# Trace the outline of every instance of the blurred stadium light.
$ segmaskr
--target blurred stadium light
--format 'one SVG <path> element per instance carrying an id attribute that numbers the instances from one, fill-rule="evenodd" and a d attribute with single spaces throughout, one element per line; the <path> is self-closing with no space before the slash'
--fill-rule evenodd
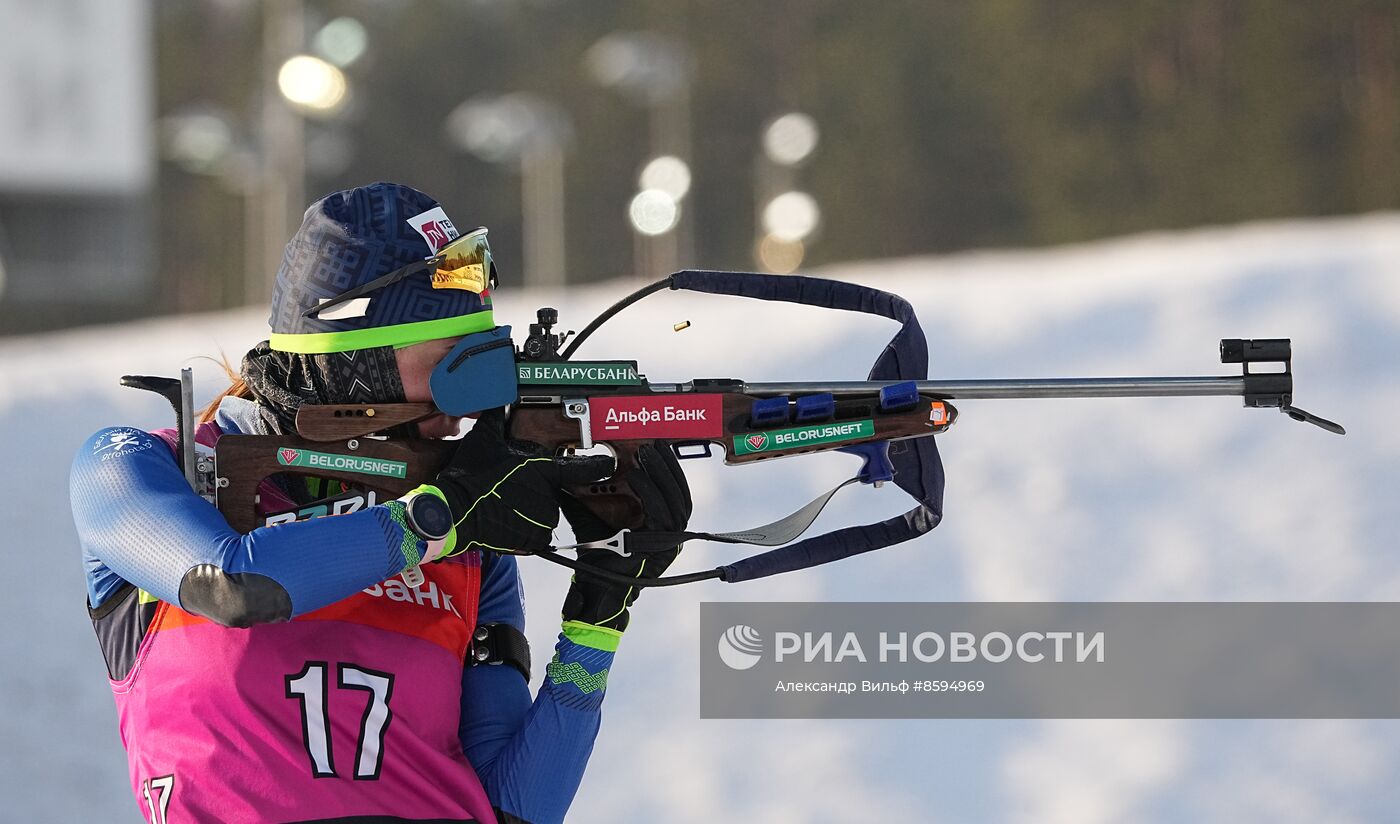
<path id="1" fill-rule="evenodd" d="M 820 131 L 814 117 L 802 112 L 790 111 L 770 119 L 761 130 L 761 150 L 754 159 L 754 192 L 757 222 L 754 252 L 756 262 L 767 271 L 784 274 L 794 272 L 803 262 L 813 234 L 821 227 L 821 211 L 813 196 L 796 188 L 797 170 L 809 162 L 819 143 Z"/>
<path id="2" fill-rule="evenodd" d="M 664 165 L 651 174 L 666 173 L 668 157 L 684 165 L 687 191 L 690 183 L 688 160 L 691 153 L 691 87 L 696 64 L 688 47 L 664 35 L 649 31 L 620 31 L 607 34 L 590 47 L 584 57 L 585 68 L 599 85 L 613 90 L 633 104 L 645 107 L 649 116 L 649 154 L 652 159 L 642 172 L 658 161 Z M 654 195 L 645 193 L 652 187 L 643 182 L 628 208 L 629 221 L 639 234 L 635 242 L 634 273 L 650 277 L 679 269 L 682 261 L 691 262 L 692 227 L 689 210 L 682 209 L 677 195 L 671 208 L 663 207 Z M 673 218 L 660 222 L 661 214 L 674 212 Z M 664 227 L 657 231 L 645 231 L 642 227 Z M 649 215 L 640 224 L 636 218 L 639 214 Z"/>
<path id="3" fill-rule="evenodd" d="M 349 92 L 348 82 L 343 72 L 327 60 L 309 54 L 298 54 L 286 60 L 279 69 L 277 77 L 278 88 L 283 98 L 305 114 L 318 118 L 332 116 L 340 111 L 346 102 Z"/>
<path id="4" fill-rule="evenodd" d="M 528 287 L 562 286 L 565 280 L 564 153 L 574 131 L 568 115 L 559 105 L 536 95 L 520 92 L 502 95 L 486 94 L 470 98 L 451 111 L 444 124 L 450 143 L 489 162 L 518 165 L 521 174 L 523 223 L 523 281 Z"/>
<path id="5" fill-rule="evenodd" d="M 782 166 L 797 166 L 805 162 L 816 149 L 819 139 L 819 131 L 815 120 L 809 115 L 799 112 L 791 112 L 773 119 L 764 130 L 763 143 L 765 154 L 772 162 Z"/>
<path id="6" fill-rule="evenodd" d="M 762 214 L 763 227 L 766 233 L 782 241 L 802 241 L 811 235 L 818 227 L 820 220 L 820 210 L 814 198 L 805 192 L 797 191 L 787 191 L 773 198 L 765 207 Z"/>
<path id="7" fill-rule="evenodd" d="M 691 181 L 691 174 L 688 164 L 683 160 L 675 156 L 665 155 L 653 159 L 644 166 L 638 178 L 638 186 L 640 190 L 656 189 L 665 193 L 678 202 L 682 200 L 690 189 Z"/>
<path id="8" fill-rule="evenodd" d="M 340 69 L 345 69 L 357 62 L 367 51 L 369 39 L 367 30 L 361 22 L 351 17 L 339 17 L 330 21 L 320 28 L 312 38 L 312 48 L 317 55 Z"/>
<path id="9" fill-rule="evenodd" d="M 675 228 L 679 220 L 681 211 L 680 203 L 668 192 L 658 189 L 644 189 L 635 195 L 629 204 L 628 215 L 633 229 L 644 236 L 652 237 L 665 234 Z"/>
<path id="10" fill-rule="evenodd" d="M 204 175 L 222 175 L 226 162 L 234 150 L 235 136 L 230 116 L 222 110 L 211 106 L 197 106 L 179 110 L 163 117 L 159 123 L 161 154 L 188 173 Z"/>
<path id="11" fill-rule="evenodd" d="M 785 240 L 768 233 L 759 243 L 756 256 L 759 263 L 766 271 L 777 274 L 791 274 L 801 265 L 805 256 L 805 245 L 799 240 Z"/>
<path id="12" fill-rule="evenodd" d="M 638 104 L 657 108 L 687 95 L 692 73 L 692 66 L 688 51 L 673 40 L 656 32 L 612 32 L 596 42 L 585 55 L 586 66 L 599 85 L 613 89 Z"/>

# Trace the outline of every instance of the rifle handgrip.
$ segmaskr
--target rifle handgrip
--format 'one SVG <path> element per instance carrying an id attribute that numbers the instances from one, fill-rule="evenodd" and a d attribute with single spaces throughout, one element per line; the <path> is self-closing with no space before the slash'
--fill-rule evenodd
<path id="1" fill-rule="evenodd" d="M 620 481 L 630 471 L 638 468 L 638 447 L 646 441 L 616 441 L 608 444 L 615 454 L 617 463 L 616 470 L 610 477 L 594 483 L 572 487 L 567 490 L 605 524 L 615 530 L 626 528 L 639 530 L 643 525 L 645 515 L 640 500 L 627 483 Z"/>
<path id="2" fill-rule="evenodd" d="M 614 472 L 609 478 L 593 483 L 571 487 L 566 490 L 607 525 L 615 529 L 642 527 L 644 515 L 640 501 L 627 484 L 617 481 L 628 471 L 637 468 L 637 452 L 643 440 L 606 441 L 615 456 L 617 464 Z M 507 437 L 534 443 L 556 451 L 580 446 L 578 421 L 562 416 L 557 407 L 515 407 L 507 421 Z"/>

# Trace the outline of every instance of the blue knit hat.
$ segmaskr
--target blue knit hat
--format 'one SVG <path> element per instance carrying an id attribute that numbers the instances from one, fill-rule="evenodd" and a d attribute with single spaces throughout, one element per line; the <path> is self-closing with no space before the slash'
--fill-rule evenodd
<path id="1" fill-rule="evenodd" d="M 303 223 L 288 244 L 276 278 L 270 318 L 271 349 L 299 353 L 343 352 L 381 346 L 401 346 L 494 328 L 489 291 L 478 293 L 459 288 L 435 288 L 427 274 L 410 276 L 319 317 L 304 318 L 305 311 L 362 284 L 430 256 L 459 233 L 436 200 L 406 185 L 380 182 L 328 195 L 307 208 Z"/>

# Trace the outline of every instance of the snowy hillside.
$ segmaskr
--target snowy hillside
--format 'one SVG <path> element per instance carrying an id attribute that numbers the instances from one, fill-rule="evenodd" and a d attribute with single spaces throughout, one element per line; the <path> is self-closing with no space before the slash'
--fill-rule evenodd
<path id="1" fill-rule="evenodd" d="M 697 602 L 705 600 L 1400 600 L 1400 552 L 1392 535 L 1400 458 L 1400 215 L 1148 235 L 1049 251 L 984 253 L 843 265 L 813 273 L 895 290 L 913 302 L 930 337 L 934 378 L 1229 374 L 1215 353 L 1221 337 L 1292 337 L 1298 405 L 1348 426 L 1344 439 L 1227 398 L 1155 400 L 965 401 L 958 425 L 940 442 L 949 479 L 944 524 L 917 542 L 815 570 L 742 585 L 709 584 L 647 594 L 637 609 L 610 683 L 604 729 L 571 822 L 837 821 L 1362 821 L 1388 817 L 1399 803 L 1400 727 L 1395 722 L 989 721 L 698 721 Z M 171 374 L 193 364 L 205 399 L 224 385 L 216 366 L 189 356 L 226 354 L 233 363 L 265 333 L 265 312 L 251 310 L 0 341 L 0 465 L 5 466 L 0 532 L 14 575 L 0 607 L 4 818 L 17 821 L 138 820 L 98 650 L 81 605 L 84 589 L 67 502 L 66 470 L 77 443 L 103 425 L 168 426 L 170 414 L 157 397 L 117 387 L 122 373 Z M 653 381 L 722 376 L 766 380 L 859 379 L 895 327 L 880 318 L 669 292 L 632 309 L 590 341 L 586 354 L 636 358 Z M 796 507 L 853 470 L 855 459 L 836 455 L 739 468 L 690 464 L 699 528 L 748 526 Z M 554 305 L 573 329 L 636 284 L 613 283 L 561 296 L 502 291 L 498 318 L 522 328 L 538 305 Z M 525 560 L 533 648 L 546 657 L 567 578 L 557 567 Z M 908 500 L 889 489 L 844 492 L 817 525 L 829 527 L 904 511 Z M 682 554 L 678 569 L 709 567 L 734 550 L 699 544 Z"/>

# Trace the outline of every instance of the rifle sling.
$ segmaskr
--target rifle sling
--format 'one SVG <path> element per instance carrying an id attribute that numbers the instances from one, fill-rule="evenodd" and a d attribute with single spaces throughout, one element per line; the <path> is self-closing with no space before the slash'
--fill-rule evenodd
<path id="1" fill-rule="evenodd" d="M 724 533 L 630 531 L 613 539 L 613 551 L 644 552 L 674 548 L 685 540 L 707 540 L 777 547 L 706 572 L 644 580 L 618 579 L 634 586 L 664 586 L 716 577 L 729 582 L 749 580 L 818 565 L 911 540 L 932 530 L 941 520 L 945 475 L 933 438 L 919 438 L 900 442 L 908 448 L 891 451 L 889 457 L 895 471 L 894 482 L 919 504 L 901 515 L 880 522 L 848 527 L 788 544 L 806 530 L 837 491 L 849 484 L 848 480 L 787 517 L 753 529 Z M 685 270 L 662 281 L 674 289 L 786 302 L 879 315 L 900 322 L 901 328 L 881 352 L 869 373 L 869 380 L 927 380 L 928 344 L 910 303 L 893 293 L 848 283 L 798 276 L 780 276 L 741 272 Z M 592 571 L 591 566 L 547 552 L 543 557 L 570 567 Z"/>

